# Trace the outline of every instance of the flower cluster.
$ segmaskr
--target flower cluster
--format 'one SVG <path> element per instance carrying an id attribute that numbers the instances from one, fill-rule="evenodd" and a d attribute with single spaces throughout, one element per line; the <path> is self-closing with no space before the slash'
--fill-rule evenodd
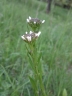
<path id="1" fill-rule="evenodd" d="M 46 20 L 40 20 L 37 18 L 31 18 L 30 15 L 28 19 L 27 17 L 27 22 L 32 29 L 32 30 L 36 32 L 39 31 L 39 30 L 41 26 L 45 21 Z"/>
<path id="2" fill-rule="evenodd" d="M 40 36 L 41 32 L 40 31 L 37 33 L 33 33 L 35 32 L 30 31 L 30 33 L 26 32 L 25 35 L 21 36 L 22 39 L 27 42 L 32 42 L 33 41 Z"/>
<path id="3" fill-rule="evenodd" d="M 45 20 L 40 20 L 37 18 L 31 18 L 29 15 L 29 19 L 28 17 L 27 22 L 32 29 L 33 31 L 28 32 L 30 33 L 26 32 L 25 35 L 21 36 L 21 37 L 25 42 L 29 43 L 35 40 L 40 36 L 41 32 L 39 31 L 41 24 L 45 22 Z"/>

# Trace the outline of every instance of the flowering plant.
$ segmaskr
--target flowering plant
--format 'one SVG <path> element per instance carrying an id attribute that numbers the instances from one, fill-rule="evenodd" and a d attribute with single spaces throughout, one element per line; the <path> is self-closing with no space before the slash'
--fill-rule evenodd
<path id="1" fill-rule="evenodd" d="M 33 31 L 28 32 L 30 33 L 26 32 L 25 35 L 22 35 L 21 38 L 26 42 L 27 46 L 26 46 L 28 54 L 30 64 L 32 69 L 33 75 L 31 76 L 29 76 L 30 81 L 34 90 L 34 94 L 35 96 L 39 96 L 41 93 L 42 96 L 46 96 L 46 94 L 44 86 L 42 79 L 42 65 L 40 61 L 41 57 L 41 54 L 38 53 L 36 45 L 36 41 L 39 36 L 40 36 L 41 32 L 39 30 L 41 26 L 41 24 L 45 22 L 45 20 L 40 20 L 36 18 L 31 18 L 29 15 L 29 18 L 27 20 L 28 25 L 30 26 Z"/>

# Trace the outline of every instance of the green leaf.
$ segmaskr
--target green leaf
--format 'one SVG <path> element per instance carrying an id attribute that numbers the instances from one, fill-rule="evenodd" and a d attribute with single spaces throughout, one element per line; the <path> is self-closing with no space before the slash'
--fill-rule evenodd
<path id="1" fill-rule="evenodd" d="M 29 76 L 30 81 L 35 92 L 36 90 L 37 92 L 37 84 L 36 80 L 35 80 L 31 77 Z"/>
<path id="2" fill-rule="evenodd" d="M 63 92 L 62 96 L 67 96 L 67 92 L 65 88 L 63 91 Z"/>

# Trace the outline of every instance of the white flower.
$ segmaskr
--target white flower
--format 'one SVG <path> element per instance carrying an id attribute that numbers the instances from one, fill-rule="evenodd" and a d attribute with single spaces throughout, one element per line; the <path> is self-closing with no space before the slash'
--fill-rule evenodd
<path id="1" fill-rule="evenodd" d="M 42 23 L 46 22 L 44 21 L 46 20 L 42 20 Z"/>
<path id="2" fill-rule="evenodd" d="M 31 20 L 31 17 L 29 15 L 29 20 Z"/>
<path id="3" fill-rule="evenodd" d="M 21 37 L 24 41 L 28 43 L 29 42 L 31 42 L 35 40 L 40 36 L 41 32 L 40 31 L 37 33 L 35 33 L 31 31 L 29 33 L 27 32 L 24 33 L 26 34 L 21 36 Z"/>
<path id="4" fill-rule="evenodd" d="M 27 17 L 27 22 L 29 23 L 31 19 L 30 15 L 28 19 Z"/>
<path id="5" fill-rule="evenodd" d="M 26 40 L 24 36 L 24 35 L 20 37 L 24 40 Z"/>
<path id="6" fill-rule="evenodd" d="M 34 23 L 35 24 L 36 24 L 35 20 Z"/>
<path id="7" fill-rule="evenodd" d="M 40 36 L 41 32 L 40 31 L 37 33 L 35 33 L 35 36 L 38 37 Z"/>
<path id="8" fill-rule="evenodd" d="M 34 32 L 30 31 L 30 35 L 31 34 Z"/>
<path id="9" fill-rule="evenodd" d="M 28 34 L 28 32 L 25 33 Z"/>
<path id="10" fill-rule="evenodd" d="M 31 41 L 31 36 L 28 36 L 26 37 L 29 42 Z"/>
<path id="11" fill-rule="evenodd" d="M 28 22 L 30 22 L 28 18 L 27 21 Z"/>

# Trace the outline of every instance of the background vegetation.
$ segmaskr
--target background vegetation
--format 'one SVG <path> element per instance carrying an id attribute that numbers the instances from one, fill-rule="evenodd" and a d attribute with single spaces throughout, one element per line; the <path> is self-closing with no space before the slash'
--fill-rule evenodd
<path id="1" fill-rule="evenodd" d="M 18 0 L 0 0 L 0 96 L 34 96 L 33 93 L 31 85 L 29 80 L 28 75 L 32 75 L 32 73 L 29 66 L 26 51 L 25 44 L 21 39 L 21 35 L 23 35 L 27 31 L 27 27 L 26 18 L 27 20 L 28 16 L 35 17 L 39 18 L 43 20 L 44 18 L 46 21 L 44 25 L 43 25 L 41 29 L 42 33 L 38 41 L 38 46 L 39 50 L 42 54 L 42 58 L 41 60 L 43 67 L 43 80 L 46 90 L 49 95 L 47 96 L 62 96 L 62 93 L 65 87 L 66 91 L 67 89 L 68 96 L 72 96 L 72 11 L 71 9 L 69 10 L 61 8 L 56 6 L 52 6 L 52 9 L 50 14 L 46 14 L 45 12 L 47 4 L 45 2 L 41 2 L 36 0 L 26 0 L 22 1 Z"/>

